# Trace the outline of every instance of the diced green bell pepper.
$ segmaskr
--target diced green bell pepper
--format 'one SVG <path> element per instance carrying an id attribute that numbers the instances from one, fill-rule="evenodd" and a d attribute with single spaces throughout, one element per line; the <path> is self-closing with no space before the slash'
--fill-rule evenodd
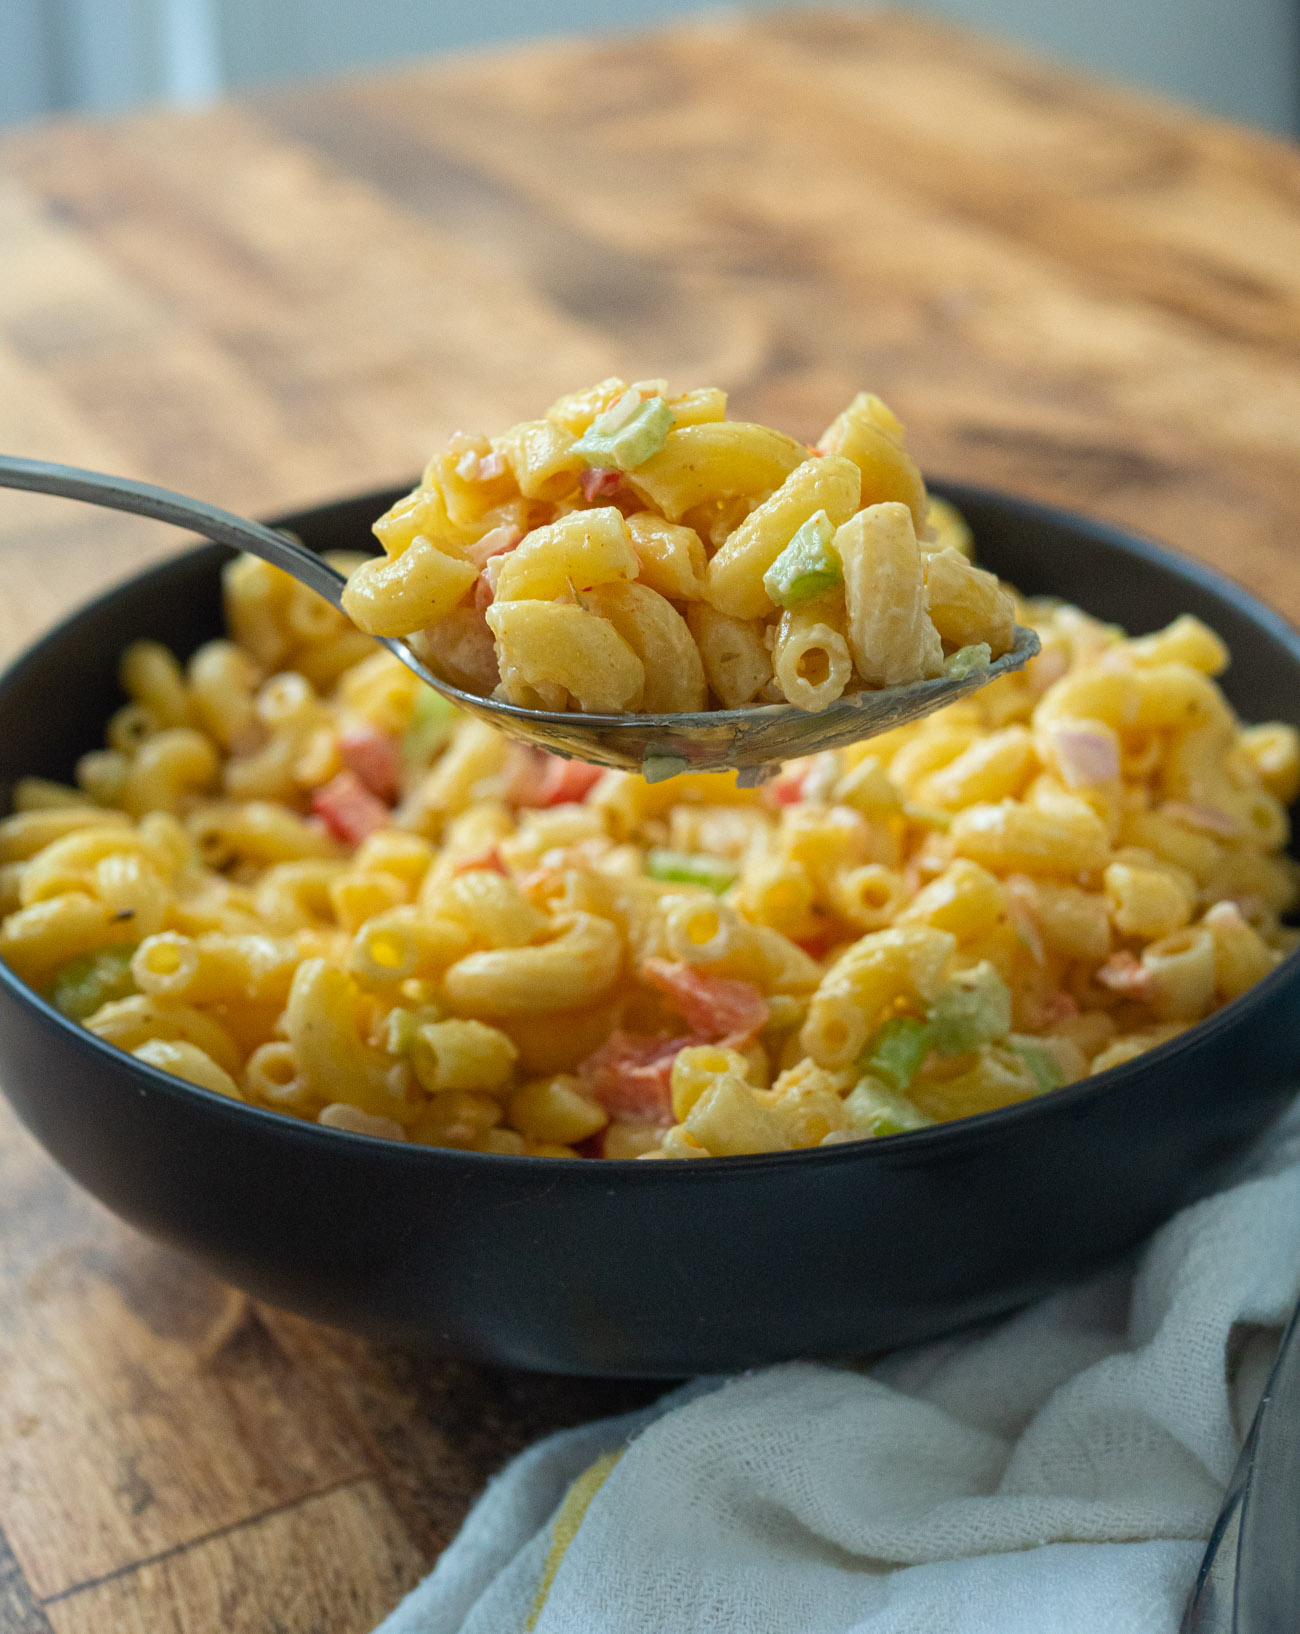
<path id="1" fill-rule="evenodd" d="M 685 757 L 669 753 L 656 752 L 652 749 L 647 749 L 643 756 L 641 774 L 648 785 L 665 781 L 690 771 L 690 763 Z"/>
<path id="2" fill-rule="evenodd" d="M 899 1134 L 931 1125 L 934 1121 L 913 1105 L 905 1096 L 894 1091 L 879 1079 L 868 1075 L 863 1077 L 845 1099 L 844 1108 L 851 1130 L 858 1134 L 876 1137 Z"/>
<path id="3" fill-rule="evenodd" d="M 138 944 L 132 943 L 111 946 L 74 958 L 63 965 L 56 974 L 52 991 L 52 1001 L 61 1014 L 75 1021 L 84 1021 L 104 1004 L 131 996 L 137 991 L 129 968 Z"/>
<path id="4" fill-rule="evenodd" d="M 801 526 L 765 573 L 762 584 L 776 606 L 793 609 L 803 605 L 842 582 L 842 566 L 832 544 L 834 530 L 825 511 L 818 512 Z"/>
<path id="5" fill-rule="evenodd" d="M 452 733 L 461 713 L 453 703 L 431 687 L 422 687 L 417 697 L 411 718 L 403 738 L 403 754 L 407 760 L 417 763 L 427 762 L 442 748 Z"/>
<path id="6" fill-rule="evenodd" d="M 606 413 L 596 417 L 588 431 L 572 445 L 571 452 L 583 457 L 591 467 L 631 471 L 643 464 L 662 449 L 673 424 L 673 412 L 661 396 L 654 396 L 641 403 L 625 421 L 611 430 L 606 429 Z"/>
<path id="7" fill-rule="evenodd" d="M 739 871 L 735 865 L 723 859 L 711 856 L 688 853 L 666 848 L 652 848 L 646 857 L 645 872 L 650 878 L 664 882 L 700 885 L 721 895 L 738 877 Z"/>
<path id="8" fill-rule="evenodd" d="M 885 1022 L 868 1041 L 859 1063 L 863 1070 L 881 1079 L 896 1091 L 903 1091 L 908 1088 L 932 1046 L 931 1029 L 927 1022 L 908 1016 L 896 1016 Z"/>
<path id="9" fill-rule="evenodd" d="M 1062 1086 L 1065 1079 L 1059 1063 L 1049 1047 L 1033 1036 L 1012 1034 L 1007 1037 L 1007 1044 L 1024 1062 L 1036 1084 L 1038 1093 L 1046 1093 Z"/>
<path id="10" fill-rule="evenodd" d="M 991 649 L 988 643 L 975 643 L 960 648 L 949 656 L 944 662 L 944 674 L 947 679 L 963 680 L 980 670 L 988 668 L 992 660 Z"/>
<path id="11" fill-rule="evenodd" d="M 984 961 L 968 970 L 959 972 L 950 979 L 932 1004 L 929 1014 L 934 1049 L 944 1054 L 958 1054 L 1005 1037 L 1009 1033 L 1012 1022 L 1011 994 L 1005 982 L 992 963 Z"/>

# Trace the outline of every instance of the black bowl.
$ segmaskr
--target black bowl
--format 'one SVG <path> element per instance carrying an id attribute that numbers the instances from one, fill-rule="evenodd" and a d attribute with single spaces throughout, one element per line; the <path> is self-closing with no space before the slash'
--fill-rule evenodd
<path id="1" fill-rule="evenodd" d="M 253 1295 L 329 1322 L 427 1344 L 444 1353 L 524 1367 L 592 1374 L 666 1376 L 736 1369 L 802 1355 L 844 1355 L 906 1344 L 1009 1309 L 1117 1257 L 1183 1204 L 1206 1192 L 1288 1101 L 1300 1048 L 1300 955 L 1292 955 L 1265 980 L 1203 1024 L 1136 1061 L 1029 1103 L 900 1137 L 805 1152 L 681 1163 L 585 1162 L 488 1156 L 397 1144 L 320 1128 L 195 1089 L 117 1052 L 62 1018 L 0 966 L 0 1077 L 22 1121 L 74 1178 L 130 1222 L 203 1260 Z M 984 562 L 1028 592 L 1058 594 L 1138 633 L 1190 610 L 1220 632 L 1234 653 L 1225 689 L 1244 718 L 1300 721 L 1300 639 L 1275 615 L 1225 579 L 1116 530 L 975 488 L 940 487 L 970 518 Z M 218 632 L 221 547 L 203 546 L 142 573 L 57 627 L 0 679 L 0 783 L 29 772 L 66 779 L 79 753 L 98 745 L 116 694 L 116 656 L 132 638 L 156 636 L 185 654 Z M 357 547 L 391 495 L 374 495 L 283 519 L 315 549 Z"/>

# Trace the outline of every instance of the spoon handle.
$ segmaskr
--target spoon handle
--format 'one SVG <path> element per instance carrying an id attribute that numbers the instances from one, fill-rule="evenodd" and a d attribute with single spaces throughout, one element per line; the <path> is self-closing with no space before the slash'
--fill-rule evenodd
<path id="1" fill-rule="evenodd" d="M 164 488 L 122 477 L 43 461 L 0 455 L 0 486 L 41 492 L 142 515 L 185 528 L 209 539 L 255 555 L 284 570 L 339 608 L 345 577 L 293 537 L 207 503 Z"/>
<path id="2" fill-rule="evenodd" d="M 1300 1304 L 1291 1315 L 1211 1538 L 1179 1634 L 1268 1634 L 1300 1627 L 1300 1408 Z"/>

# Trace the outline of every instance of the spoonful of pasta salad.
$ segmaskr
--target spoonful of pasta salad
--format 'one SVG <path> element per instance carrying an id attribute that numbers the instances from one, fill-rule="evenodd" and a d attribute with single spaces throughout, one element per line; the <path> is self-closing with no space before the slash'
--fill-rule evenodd
<path id="1" fill-rule="evenodd" d="M 752 785 L 785 760 L 844 745 L 913 722 L 1028 661 L 1039 649 L 1034 631 L 1017 624 L 1014 597 L 971 559 L 969 533 L 953 509 L 928 496 L 897 419 L 879 398 L 860 393 L 812 447 L 763 425 L 726 419 L 726 394 L 712 387 L 670 396 L 666 382 L 609 380 L 556 401 L 544 415 L 493 438 L 459 433 L 430 462 L 419 485 L 373 525 L 384 554 L 362 560 L 347 576 L 287 534 L 147 483 L 0 455 L 0 485 L 63 495 L 168 521 L 269 561 L 318 593 L 452 702 L 516 737 L 569 757 L 643 773 L 651 782 L 689 771 L 735 770 Z"/>

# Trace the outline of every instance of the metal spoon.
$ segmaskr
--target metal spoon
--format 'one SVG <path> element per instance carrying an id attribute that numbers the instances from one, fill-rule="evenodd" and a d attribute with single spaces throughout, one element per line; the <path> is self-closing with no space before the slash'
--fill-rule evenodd
<path id="1" fill-rule="evenodd" d="M 1300 1390 L 1300 1308 L 1292 1312 L 1208 1545 L 1181 1627 L 1181 1634 L 1280 1634 L 1300 1628 Z"/>
<path id="2" fill-rule="evenodd" d="M 421 679 L 463 709 L 516 738 L 572 758 L 643 773 L 652 782 L 686 771 L 738 771 L 741 785 L 753 786 L 775 771 L 780 762 L 868 738 L 928 715 L 1025 663 L 1040 650 L 1035 632 L 1017 625 L 1015 647 L 992 664 L 960 678 L 946 676 L 910 685 L 846 695 L 826 709 L 812 714 L 785 704 L 681 714 L 591 715 L 534 711 L 460 690 L 433 674 L 401 639 L 375 638 Z M 169 522 L 274 564 L 340 609 L 345 576 L 291 535 L 172 491 L 126 478 L 45 462 L 0 455 L 0 485 L 72 498 Z"/>

